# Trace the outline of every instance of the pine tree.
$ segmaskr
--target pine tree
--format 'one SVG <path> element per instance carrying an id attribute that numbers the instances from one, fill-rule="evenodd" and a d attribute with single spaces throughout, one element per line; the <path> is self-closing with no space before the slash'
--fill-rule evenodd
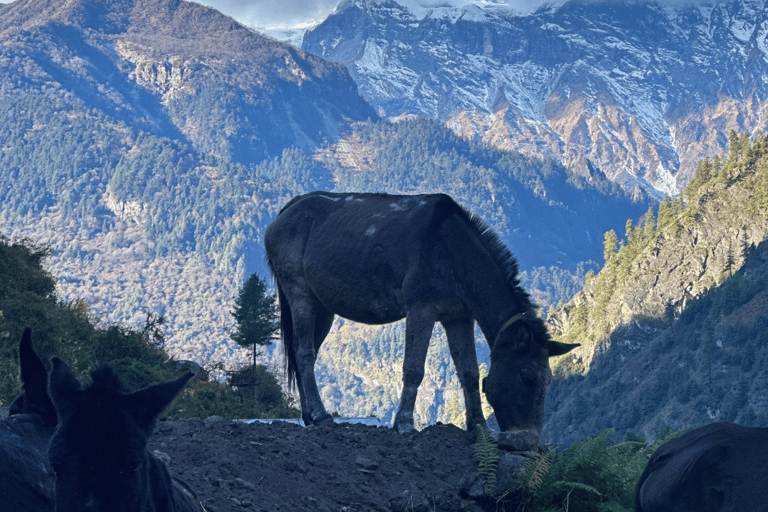
<path id="1" fill-rule="evenodd" d="M 649 207 L 645 215 L 643 220 L 644 224 L 644 237 L 648 240 L 653 238 L 656 226 L 656 223 L 652 207 Z"/>
<path id="2" fill-rule="evenodd" d="M 746 260 L 749 254 L 750 248 L 747 236 L 747 230 L 746 226 L 742 226 L 741 249 L 741 259 L 743 264 Z"/>
<path id="3" fill-rule="evenodd" d="M 614 256 L 617 250 L 618 244 L 618 238 L 616 233 L 613 229 L 605 233 L 604 242 L 604 257 L 606 264 Z"/>
<path id="4" fill-rule="evenodd" d="M 729 163 L 736 163 L 740 157 L 741 145 L 738 135 L 736 131 L 732 129 L 729 133 L 728 137 L 729 143 Z"/>
<path id="5" fill-rule="evenodd" d="M 231 339 L 241 346 L 252 349 L 253 367 L 256 368 L 257 347 L 270 345 L 279 325 L 277 318 L 276 297 L 267 295 L 265 283 L 254 273 L 248 279 L 240 290 L 235 300 L 235 307 L 231 314 L 237 322 L 237 326 L 230 334 Z"/>
<path id="6" fill-rule="evenodd" d="M 725 266 L 724 271 L 728 274 L 729 278 L 733 276 L 733 269 L 735 265 L 735 260 L 732 249 L 729 247 L 726 257 Z"/>

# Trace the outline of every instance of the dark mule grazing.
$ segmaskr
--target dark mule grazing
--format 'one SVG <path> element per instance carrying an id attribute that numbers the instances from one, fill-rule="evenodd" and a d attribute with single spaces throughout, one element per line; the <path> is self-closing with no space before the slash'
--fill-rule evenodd
<path id="1" fill-rule="evenodd" d="M 192 376 L 190 372 L 176 380 L 154 385 L 132 393 L 127 392 L 111 367 L 98 367 L 91 372 L 92 384 L 83 390 L 71 370 L 59 359 L 53 357 L 49 378 L 49 392 L 59 418 L 58 426 L 50 442 L 48 453 L 51 464 L 56 474 L 55 491 L 55 512 L 199 512 L 203 510 L 189 489 L 171 477 L 165 465 L 150 453 L 146 445 L 157 418 Z"/>
<path id="2" fill-rule="evenodd" d="M 768 428 L 745 427 L 729 423 L 716 423 L 695 429 L 662 445 L 652 456 L 638 483 L 634 507 L 636 512 L 739 512 L 768 510 Z"/>
<path id="3" fill-rule="evenodd" d="M 548 357 L 566 353 L 575 346 L 551 341 L 542 320 L 537 317 L 528 295 L 519 285 L 517 261 L 490 229 L 444 194 L 403 196 L 376 194 L 340 194 L 316 192 L 291 199 L 265 232 L 266 255 L 277 284 L 289 382 L 298 384 L 304 424 L 314 424 L 333 421 L 322 404 L 315 379 L 314 365 L 318 351 L 331 326 L 335 314 L 354 321 L 370 324 L 383 324 L 406 318 L 406 332 L 402 396 L 393 426 L 400 432 L 413 431 L 413 413 L 417 390 L 423 378 L 426 353 L 435 322 L 440 322 L 446 331 L 451 355 L 464 391 L 467 427 L 473 431 L 476 424 L 485 425 L 479 391 L 479 373 L 474 340 L 474 320 L 478 323 L 491 347 L 491 368 L 482 385 L 502 430 L 525 429 L 541 430 L 545 392 L 551 378 Z"/>
<path id="4" fill-rule="evenodd" d="M 12 404 L 9 410 L 9 416 L 0 423 L 0 512 L 48 512 L 53 510 L 54 477 L 48 461 L 47 452 L 48 443 L 56 424 L 55 411 L 47 393 L 47 371 L 32 346 L 30 328 L 23 331 L 20 343 L 19 354 L 23 392 Z"/>

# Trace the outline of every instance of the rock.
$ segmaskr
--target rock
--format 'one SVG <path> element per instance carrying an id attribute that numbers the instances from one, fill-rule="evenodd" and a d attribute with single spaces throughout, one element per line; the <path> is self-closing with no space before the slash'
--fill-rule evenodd
<path id="1" fill-rule="evenodd" d="M 224 419 L 222 417 L 217 415 L 212 415 L 214 416 L 210 416 L 204 420 L 204 422 L 207 426 L 211 426 L 216 423 L 220 422 Z"/>
<path id="2" fill-rule="evenodd" d="M 475 474 L 470 476 L 462 478 L 459 484 L 460 494 L 462 497 L 474 500 L 481 500 L 485 495 L 485 485 L 482 479 L 478 474 Z"/>
<path id="3" fill-rule="evenodd" d="M 153 450 L 153 454 L 156 458 L 160 460 L 167 466 L 169 466 L 171 461 L 171 457 L 166 453 L 158 450 Z"/>
<path id="4" fill-rule="evenodd" d="M 390 501 L 390 510 L 393 512 L 429 512 L 433 510 L 430 501 L 422 493 L 408 490 L 403 492 L 402 495 L 395 498 Z"/>
<path id="5" fill-rule="evenodd" d="M 254 491 L 256 490 L 256 486 L 252 483 L 239 477 L 234 479 L 234 484 L 236 488 L 245 490 Z"/>
<path id="6" fill-rule="evenodd" d="M 355 463 L 363 469 L 370 471 L 374 471 L 379 468 L 379 463 L 373 460 L 363 456 L 356 457 Z"/>
<path id="7" fill-rule="evenodd" d="M 519 487 L 518 475 L 522 472 L 525 464 L 531 457 L 528 454 L 504 452 L 500 456 L 497 473 L 497 483 L 495 493 L 507 493 L 516 491 Z"/>

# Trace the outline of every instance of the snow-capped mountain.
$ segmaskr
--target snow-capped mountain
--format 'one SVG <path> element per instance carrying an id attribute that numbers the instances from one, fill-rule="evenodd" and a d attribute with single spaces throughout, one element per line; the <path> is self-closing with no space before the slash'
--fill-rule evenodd
<path id="1" fill-rule="evenodd" d="M 727 150 L 729 130 L 751 133 L 764 129 L 768 78 L 768 7 L 765 0 L 695 5 L 602 1 L 549 4 L 531 13 L 519 13 L 504 5 L 491 3 L 444 7 L 387 0 L 351 0 L 342 4 L 321 24 L 304 35 L 303 49 L 347 65 L 363 96 L 383 114 L 392 117 L 410 113 L 440 119 L 460 133 L 499 147 L 547 158 L 557 158 L 573 168 L 587 172 L 598 170 L 627 187 L 639 185 L 674 196 L 691 178 L 698 160 Z"/>

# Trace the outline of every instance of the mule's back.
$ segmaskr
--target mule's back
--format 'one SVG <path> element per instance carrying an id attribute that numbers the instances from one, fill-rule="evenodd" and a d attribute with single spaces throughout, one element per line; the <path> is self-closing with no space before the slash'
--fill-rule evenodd
<path id="1" fill-rule="evenodd" d="M 729 423 L 716 423 L 695 429 L 661 446 L 652 456 L 638 484 L 635 507 L 638 512 L 718 512 L 766 509 L 768 474 L 768 428 L 745 427 Z"/>
<path id="2" fill-rule="evenodd" d="M 437 285 L 431 274 L 443 272 L 447 255 L 439 254 L 437 229 L 440 223 L 453 214 L 461 215 L 463 211 L 450 197 L 442 194 L 409 196 L 394 196 L 383 194 L 337 194 L 318 192 L 299 197 L 288 203 L 274 222 L 266 229 L 265 244 L 269 260 L 279 285 L 296 287 L 291 293 L 298 295 L 296 288 L 302 286 L 309 291 L 329 310 L 346 318 L 369 324 L 389 323 L 404 317 L 406 313 L 409 279 L 417 279 Z"/>

